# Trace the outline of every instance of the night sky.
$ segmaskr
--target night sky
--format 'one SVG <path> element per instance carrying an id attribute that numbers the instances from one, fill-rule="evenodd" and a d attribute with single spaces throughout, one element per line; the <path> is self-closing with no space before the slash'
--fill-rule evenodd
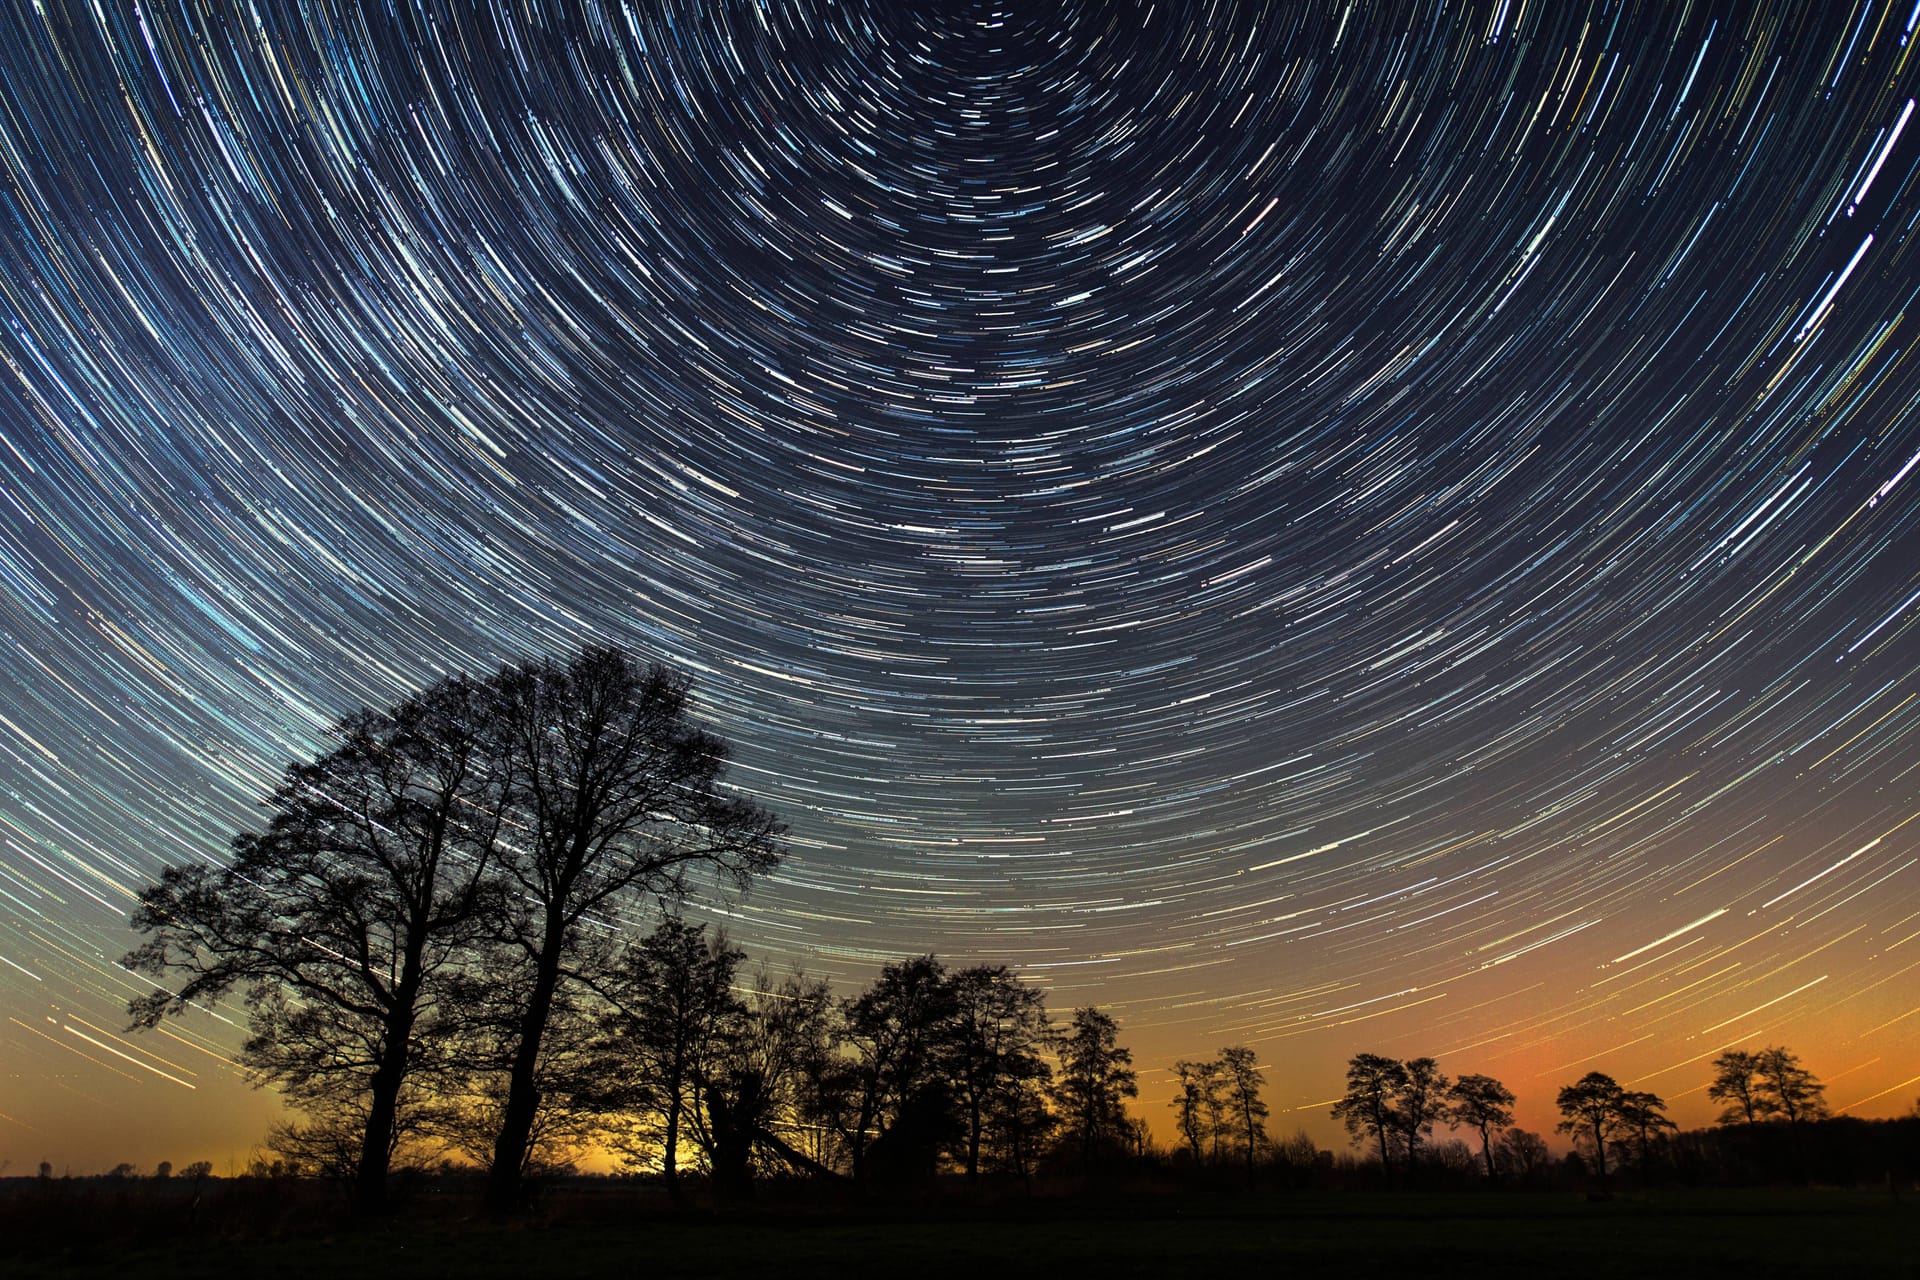
<path id="1" fill-rule="evenodd" d="M 1274 1128 L 1341 1142 L 1324 1109 L 1354 1051 L 1415 1055 L 1504 1078 L 1544 1130 L 1556 1087 L 1597 1068 L 1705 1123 L 1707 1061 L 1722 1048 L 1788 1044 L 1852 1115 L 1898 1114 L 1920 1091 L 1920 128 L 1915 3 L 1062 4 L 457 0 L 424 15 L 327 0 L 20 2 L 0 23 L 0 1157 L 13 1172 L 244 1152 L 273 1111 L 226 1063 L 243 1011 L 126 1034 L 131 896 L 167 862 L 219 857 L 288 761 L 314 754 L 332 717 L 454 672 L 610 641 L 691 672 L 704 715 L 737 746 L 733 780 L 792 824 L 790 861 L 747 896 L 696 904 L 757 956 L 859 984 L 887 957 L 1010 964 L 1048 988 L 1051 1008 L 1110 1007 L 1143 1069 L 1140 1111 L 1167 1132 L 1170 1062 L 1246 1042 L 1267 1067 Z"/>

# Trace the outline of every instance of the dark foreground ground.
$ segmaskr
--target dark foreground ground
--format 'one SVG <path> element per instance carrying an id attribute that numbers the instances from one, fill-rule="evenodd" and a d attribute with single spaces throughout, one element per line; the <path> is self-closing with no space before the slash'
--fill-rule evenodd
<path id="1" fill-rule="evenodd" d="M 0 1271 L 12 1279 L 106 1275 L 155 1280 L 177 1277 L 531 1277 L 836 1277 L 893 1274 L 923 1280 L 1043 1275 L 1058 1280 L 1102 1280 L 1123 1276 L 1393 1276 L 1416 1280 L 1447 1276 L 1560 1278 L 1571 1277 L 1920 1277 L 1920 1203 L 1885 1193 L 1765 1190 L 1628 1193 L 1600 1202 L 1570 1193 L 1519 1194 L 1314 1192 L 1223 1198 L 1088 1200 L 1007 1204 L 987 1209 L 858 1210 L 768 1206 L 724 1213 L 640 1213 L 611 1198 L 551 1207 L 537 1220 L 505 1227 L 480 1224 L 455 1205 L 416 1207 L 375 1228 L 303 1223 L 299 1213 L 267 1234 L 228 1226 L 214 1232 L 152 1225 L 144 1243 L 105 1220 L 25 1251 L 0 1242 Z"/>

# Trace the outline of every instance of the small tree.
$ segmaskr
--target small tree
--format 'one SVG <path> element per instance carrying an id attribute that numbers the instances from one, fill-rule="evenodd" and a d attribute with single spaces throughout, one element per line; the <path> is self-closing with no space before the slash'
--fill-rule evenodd
<path id="1" fill-rule="evenodd" d="M 1221 1048 L 1217 1062 L 1230 1108 L 1236 1120 L 1236 1137 L 1244 1142 L 1246 1176 L 1250 1185 L 1253 1181 L 1258 1150 L 1265 1140 L 1264 1122 L 1269 1113 L 1268 1105 L 1259 1096 L 1265 1080 L 1252 1049 L 1242 1046 Z"/>
<path id="2" fill-rule="evenodd" d="M 1467 1074 L 1457 1079 L 1448 1089 L 1443 1116 L 1447 1123 L 1475 1130 L 1482 1138 L 1482 1153 L 1489 1182 L 1497 1177 L 1493 1152 L 1494 1132 L 1512 1125 L 1512 1107 L 1517 1099 L 1498 1079 L 1478 1074 Z"/>
<path id="3" fill-rule="evenodd" d="M 1406 1085 L 1407 1071 L 1405 1064 L 1396 1059 L 1369 1053 L 1360 1053 L 1349 1060 L 1346 1093 L 1332 1107 L 1331 1114 L 1342 1121 L 1356 1144 L 1363 1142 L 1370 1133 L 1376 1139 L 1383 1172 L 1391 1176 L 1389 1136 L 1396 1131 L 1398 1123 L 1394 1100 Z"/>
<path id="4" fill-rule="evenodd" d="M 1409 1177 L 1415 1168 L 1420 1143 L 1430 1134 L 1435 1123 L 1444 1112 L 1450 1081 L 1430 1056 L 1407 1061 L 1393 1099 L 1394 1121 L 1405 1147 Z"/>
<path id="5" fill-rule="evenodd" d="M 1524 1129 L 1510 1128 L 1502 1136 L 1500 1142 L 1502 1162 L 1523 1179 L 1532 1177 L 1536 1171 L 1545 1168 L 1550 1154 L 1548 1143 L 1539 1135 Z"/>
<path id="6" fill-rule="evenodd" d="M 1026 984 L 1004 966 L 974 966 L 951 975 L 952 1008 L 950 1070 L 965 1128 L 964 1165 L 969 1180 L 978 1178 L 982 1152 L 996 1120 L 995 1098 L 1041 1088 L 1051 1079 L 1051 1069 L 1043 1055 L 1055 1039 L 1040 989 Z"/>
<path id="7" fill-rule="evenodd" d="M 1604 1181 L 1607 1175 L 1607 1142 L 1621 1126 L 1626 1092 L 1612 1077 L 1598 1071 L 1589 1073 L 1573 1084 L 1562 1088 L 1557 1095 L 1557 1105 L 1563 1117 L 1556 1129 L 1589 1143 L 1595 1155 L 1598 1175 Z"/>
<path id="8" fill-rule="evenodd" d="M 1780 1045 L 1763 1049 L 1754 1059 L 1757 1090 L 1769 1112 L 1786 1120 L 1791 1128 L 1797 1128 L 1803 1121 L 1822 1119 L 1830 1113 L 1824 1098 L 1825 1087 L 1812 1073 L 1801 1066 L 1797 1056 Z"/>
<path id="9" fill-rule="evenodd" d="M 952 1115 L 948 1085 L 948 1055 L 953 1043 L 957 1003 L 950 976 L 937 959 L 930 955 L 885 965 L 871 987 L 841 1004 L 842 1037 L 853 1056 L 848 1075 L 852 1103 L 841 1127 L 856 1182 L 865 1182 L 869 1175 L 869 1153 L 884 1139 L 894 1170 L 929 1174 Z"/>
<path id="10" fill-rule="evenodd" d="M 771 1161 L 818 1176 L 833 1176 L 827 1164 L 832 1154 L 819 1143 L 830 1129 L 825 1118 L 844 1110 L 837 1079 L 831 1069 L 836 1011 L 829 983 L 797 973 L 778 981 L 761 971 L 740 1010 L 724 1030 L 717 1053 L 698 1069 L 697 1102 L 688 1115 L 693 1135 L 707 1161 L 717 1190 L 726 1197 L 745 1194 L 757 1165 Z"/>
<path id="11" fill-rule="evenodd" d="M 1204 1143 L 1209 1134 L 1206 1095 L 1209 1088 L 1217 1079 L 1216 1064 L 1179 1060 L 1173 1066 L 1177 1088 L 1170 1105 L 1176 1111 L 1176 1127 L 1197 1169 L 1205 1162 Z"/>
<path id="12" fill-rule="evenodd" d="M 1766 1115 L 1767 1104 L 1758 1086 L 1759 1056 L 1746 1050 L 1729 1050 L 1716 1057 L 1712 1064 L 1715 1073 L 1706 1093 L 1711 1100 L 1726 1104 L 1718 1117 L 1719 1123 L 1725 1125 L 1742 1122 L 1751 1126 Z"/>
<path id="13" fill-rule="evenodd" d="M 1620 1127 L 1636 1139 L 1636 1154 L 1643 1180 L 1650 1178 L 1653 1137 L 1661 1131 L 1677 1131 L 1677 1125 L 1664 1114 L 1665 1103 L 1657 1094 L 1641 1091 L 1624 1091 L 1619 1102 L 1618 1116 Z"/>
<path id="14" fill-rule="evenodd" d="M 641 1108 L 659 1117 L 660 1171 L 671 1198 L 680 1199 L 679 1164 L 686 1115 L 701 1068 L 717 1051 L 725 1028 L 744 1011 L 732 990 L 736 970 L 745 953 L 675 915 L 668 915 L 642 942 L 628 947 L 606 991 L 618 1015 L 607 1049 L 624 1069 L 608 1073 L 627 1087 L 616 1095 L 615 1105 Z"/>
<path id="15" fill-rule="evenodd" d="M 1067 1140 L 1077 1149 L 1082 1169 L 1092 1169 L 1100 1152 L 1125 1147 L 1130 1132 L 1124 1099 L 1137 1096 L 1138 1088 L 1130 1051 L 1117 1043 L 1118 1023 L 1108 1014 L 1094 1007 L 1077 1009 L 1060 1048 L 1060 1068 L 1053 1086 L 1053 1100 L 1061 1112 Z"/>

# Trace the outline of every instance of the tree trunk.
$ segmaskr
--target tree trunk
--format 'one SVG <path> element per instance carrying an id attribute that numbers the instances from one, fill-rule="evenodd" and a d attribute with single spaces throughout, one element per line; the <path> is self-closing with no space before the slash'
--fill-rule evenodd
<path id="1" fill-rule="evenodd" d="M 393 993 L 379 1063 L 371 1079 L 368 1115 L 351 1195 L 355 1212 L 367 1215 L 382 1214 L 387 1207 L 386 1187 L 397 1120 L 398 1099 L 409 1065 L 409 1046 L 420 989 L 423 983 L 421 953 L 424 946 L 423 931 L 416 929 L 403 961 L 400 981 Z"/>
<path id="2" fill-rule="evenodd" d="M 1490 1144 L 1490 1131 L 1488 1127 L 1483 1125 L 1480 1130 L 1483 1138 L 1483 1155 L 1490 1184 L 1497 1180 Z"/>
<path id="3" fill-rule="evenodd" d="M 1255 1182 L 1255 1129 L 1250 1107 L 1243 1103 L 1243 1117 L 1245 1121 L 1247 1146 L 1246 1157 L 1246 1169 L 1247 1183 L 1250 1188 Z"/>
<path id="4" fill-rule="evenodd" d="M 402 1075 L 393 1062 L 394 1053 L 390 1045 L 371 1081 L 369 1110 L 354 1182 L 353 1203 L 356 1213 L 376 1216 L 386 1210 L 386 1185 Z"/>
<path id="5" fill-rule="evenodd" d="M 496 1218 L 510 1215 L 519 1207 L 523 1188 L 522 1173 L 540 1100 L 536 1078 L 540 1049 L 558 985 L 560 926 L 550 921 L 532 992 L 519 1025 L 519 1040 L 509 1076 L 508 1094 L 495 1143 L 484 1202 L 485 1211 Z"/>
<path id="6" fill-rule="evenodd" d="M 978 1176 L 982 1126 L 981 1105 L 976 1093 L 969 1101 L 969 1129 L 966 1168 L 966 1175 L 969 1182 L 977 1182 Z"/>
<path id="7" fill-rule="evenodd" d="M 684 1199 L 684 1192 L 679 1180 L 677 1167 L 678 1159 L 677 1152 L 681 1105 L 679 1083 L 676 1079 L 669 1088 L 665 1119 L 665 1131 L 663 1141 L 662 1168 L 663 1179 L 671 1200 L 678 1203 Z"/>

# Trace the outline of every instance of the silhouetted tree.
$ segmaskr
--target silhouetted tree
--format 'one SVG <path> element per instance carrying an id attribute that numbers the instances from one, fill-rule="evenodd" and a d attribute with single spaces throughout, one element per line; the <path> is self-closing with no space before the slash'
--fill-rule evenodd
<path id="1" fill-rule="evenodd" d="M 505 945 L 528 975 L 525 998 L 502 1046 L 507 1050 L 506 1086 L 489 1171 L 485 1207 L 495 1215 L 512 1211 L 521 1202 L 523 1167 L 541 1104 L 541 1062 L 549 1023 L 562 990 L 611 958 L 598 919 L 645 897 L 674 901 L 684 896 L 690 871 L 711 869 L 741 886 L 779 864 L 783 828 L 769 812 L 725 790 L 726 744 L 692 722 L 688 681 L 660 664 L 642 667 L 615 648 L 589 648 L 565 665 L 548 660 L 503 669 L 491 682 L 502 710 L 511 780 L 505 808 L 515 830 L 515 845 L 503 864 L 513 887 L 504 921 Z"/>
<path id="2" fill-rule="evenodd" d="M 1046 1102 L 1051 1079 L 1050 1071 L 1048 1077 L 1025 1080 L 1006 1080 L 990 1099 L 990 1121 L 986 1134 L 986 1149 L 996 1169 L 1019 1176 L 1030 1188 L 1034 1163 L 1058 1125 L 1058 1119 Z"/>
<path id="3" fill-rule="evenodd" d="M 820 1117 L 838 1109 L 840 1100 L 822 1095 L 838 1085 L 831 1081 L 835 1008 L 828 982 L 796 973 L 777 982 L 763 971 L 721 1036 L 717 1054 L 697 1067 L 697 1104 L 687 1112 L 692 1132 L 711 1169 L 717 1191 L 730 1198 L 747 1192 L 757 1160 L 772 1161 L 819 1176 L 831 1176 L 827 1153 L 816 1145 L 807 1151 L 805 1135 L 820 1135 L 824 1127 Z"/>
<path id="4" fill-rule="evenodd" d="M 731 987 L 745 953 L 676 915 L 667 915 L 645 939 L 626 948 L 620 965 L 604 988 L 618 1016 L 608 1045 L 615 1069 L 608 1074 L 627 1091 L 618 1101 L 630 1109 L 637 1107 L 659 1117 L 660 1170 L 671 1197 L 680 1199 L 679 1162 L 685 1116 L 703 1065 L 719 1050 L 720 1037 L 745 1010 Z"/>
<path id="5" fill-rule="evenodd" d="M 1727 1104 L 1720 1113 L 1719 1122 L 1724 1125 L 1739 1122 L 1753 1125 L 1766 1113 L 1766 1104 L 1758 1085 L 1758 1055 L 1744 1050 L 1729 1050 L 1716 1057 L 1712 1063 L 1715 1075 L 1707 1090 L 1709 1099 Z"/>
<path id="6" fill-rule="evenodd" d="M 1004 966 L 976 966 L 953 973 L 950 984 L 952 1001 L 950 1071 L 965 1125 L 964 1168 L 970 1180 L 978 1177 L 982 1149 L 996 1120 L 995 1100 L 1004 1094 L 1043 1088 L 1053 1073 L 1043 1054 L 1056 1038 L 1047 1017 L 1042 990 L 1025 983 Z"/>
<path id="7" fill-rule="evenodd" d="M 1342 1121 L 1356 1144 L 1364 1142 L 1369 1133 L 1376 1139 L 1383 1172 L 1391 1176 L 1389 1137 L 1399 1128 L 1395 1100 L 1407 1082 L 1407 1067 L 1399 1060 L 1371 1053 L 1360 1053 L 1349 1060 L 1346 1093 L 1332 1106 L 1331 1114 Z"/>
<path id="8" fill-rule="evenodd" d="M 1484 1075 L 1468 1074 L 1460 1077 L 1448 1088 L 1443 1116 L 1447 1123 L 1476 1130 L 1482 1139 L 1482 1153 L 1488 1180 L 1494 1181 L 1496 1173 L 1493 1151 L 1494 1131 L 1511 1126 L 1515 1096 L 1500 1081 Z"/>
<path id="9" fill-rule="evenodd" d="M 841 1127 L 855 1181 L 865 1183 L 869 1174 L 869 1152 L 884 1139 L 895 1171 L 929 1173 L 950 1114 L 949 1057 L 957 1008 L 954 987 L 944 967 L 930 955 L 885 965 L 870 988 L 842 1004 L 843 1042 L 853 1055 L 849 1077 L 851 1102 Z"/>
<path id="10" fill-rule="evenodd" d="M 1420 1144 L 1431 1132 L 1434 1124 L 1444 1112 L 1450 1081 L 1430 1056 L 1406 1061 L 1393 1098 L 1394 1122 L 1405 1148 L 1410 1177 L 1415 1167 Z"/>
<path id="11" fill-rule="evenodd" d="M 1597 1162 L 1597 1173 L 1604 1182 L 1607 1174 L 1607 1141 L 1620 1129 L 1626 1092 L 1612 1077 L 1598 1071 L 1587 1074 L 1574 1084 L 1562 1088 L 1557 1095 L 1557 1106 L 1564 1117 L 1556 1129 L 1585 1140 L 1591 1145 Z"/>
<path id="12" fill-rule="evenodd" d="M 1217 1092 L 1218 1080 L 1217 1063 L 1179 1060 L 1173 1066 L 1177 1088 L 1170 1104 L 1176 1113 L 1176 1127 L 1196 1167 L 1204 1163 L 1205 1155 L 1203 1145 L 1209 1134 L 1207 1096 L 1210 1091 Z"/>
<path id="13" fill-rule="evenodd" d="M 240 987 L 251 1018 L 241 1060 L 265 1083 L 278 1084 L 297 1106 L 323 1112 L 332 1124 L 351 1113 L 359 1129 L 355 1201 L 365 1211 L 383 1207 L 387 1170 L 404 1126 L 399 1110 L 410 1078 L 435 1056 L 425 1026 L 449 1011 L 440 982 L 472 945 L 489 902 L 502 820 L 496 706 L 488 690 L 457 677 L 445 680 L 385 711 L 361 711 L 343 718 L 332 730 L 337 746 L 313 762 L 290 766 L 267 804 L 273 813 L 263 832 L 240 835 L 228 866 L 172 865 L 142 894 L 131 924 L 148 938 L 123 963 L 147 975 L 185 974 L 185 984 L 132 1001 L 133 1024 L 142 1028 Z"/>
<path id="14" fill-rule="evenodd" d="M 1677 1130 L 1677 1125 L 1664 1114 L 1665 1103 L 1657 1094 L 1641 1091 L 1623 1091 L 1618 1106 L 1618 1120 L 1620 1127 L 1636 1139 L 1636 1154 L 1643 1180 L 1650 1180 L 1653 1137 L 1660 1132 Z"/>
<path id="15" fill-rule="evenodd" d="M 1217 1061 L 1230 1108 L 1236 1118 L 1236 1136 L 1244 1142 L 1246 1176 L 1249 1183 L 1253 1182 L 1258 1149 L 1265 1139 L 1264 1122 L 1269 1113 L 1268 1105 L 1259 1096 L 1265 1080 L 1252 1049 L 1242 1046 L 1221 1048 Z"/>
<path id="16" fill-rule="evenodd" d="M 1781 1046 L 1772 1046 L 1755 1055 L 1755 1072 L 1758 1091 L 1769 1113 L 1786 1120 L 1790 1127 L 1796 1127 L 1805 1121 L 1825 1118 L 1829 1113 L 1824 1097 L 1825 1087 L 1812 1073 L 1801 1066 L 1797 1056 Z"/>
<path id="17" fill-rule="evenodd" d="M 1523 1179 L 1528 1178 L 1546 1166 L 1550 1154 L 1548 1143 L 1539 1135 L 1525 1129 L 1511 1128 L 1503 1134 L 1500 1141 L 1503 1162 Z"/>
<path id="18" fill-rule="evenodd" d="M 1060 1068 L 1053 1085 L 1053 1099 L 1061 1114 L 1066 1139 L 1077 1149 L 1082 1169 L 1091 1169 L 1101 1151 L 1125 1145 L 1130 1130 L 1124 1099 L 1137 1096 L 1138 1088 L 1130 1051 L 1117 1043 L 1118 1024 L 1110 1015 L 1095 1007 L 1077 1008 L 1060 1047 Z"/>

